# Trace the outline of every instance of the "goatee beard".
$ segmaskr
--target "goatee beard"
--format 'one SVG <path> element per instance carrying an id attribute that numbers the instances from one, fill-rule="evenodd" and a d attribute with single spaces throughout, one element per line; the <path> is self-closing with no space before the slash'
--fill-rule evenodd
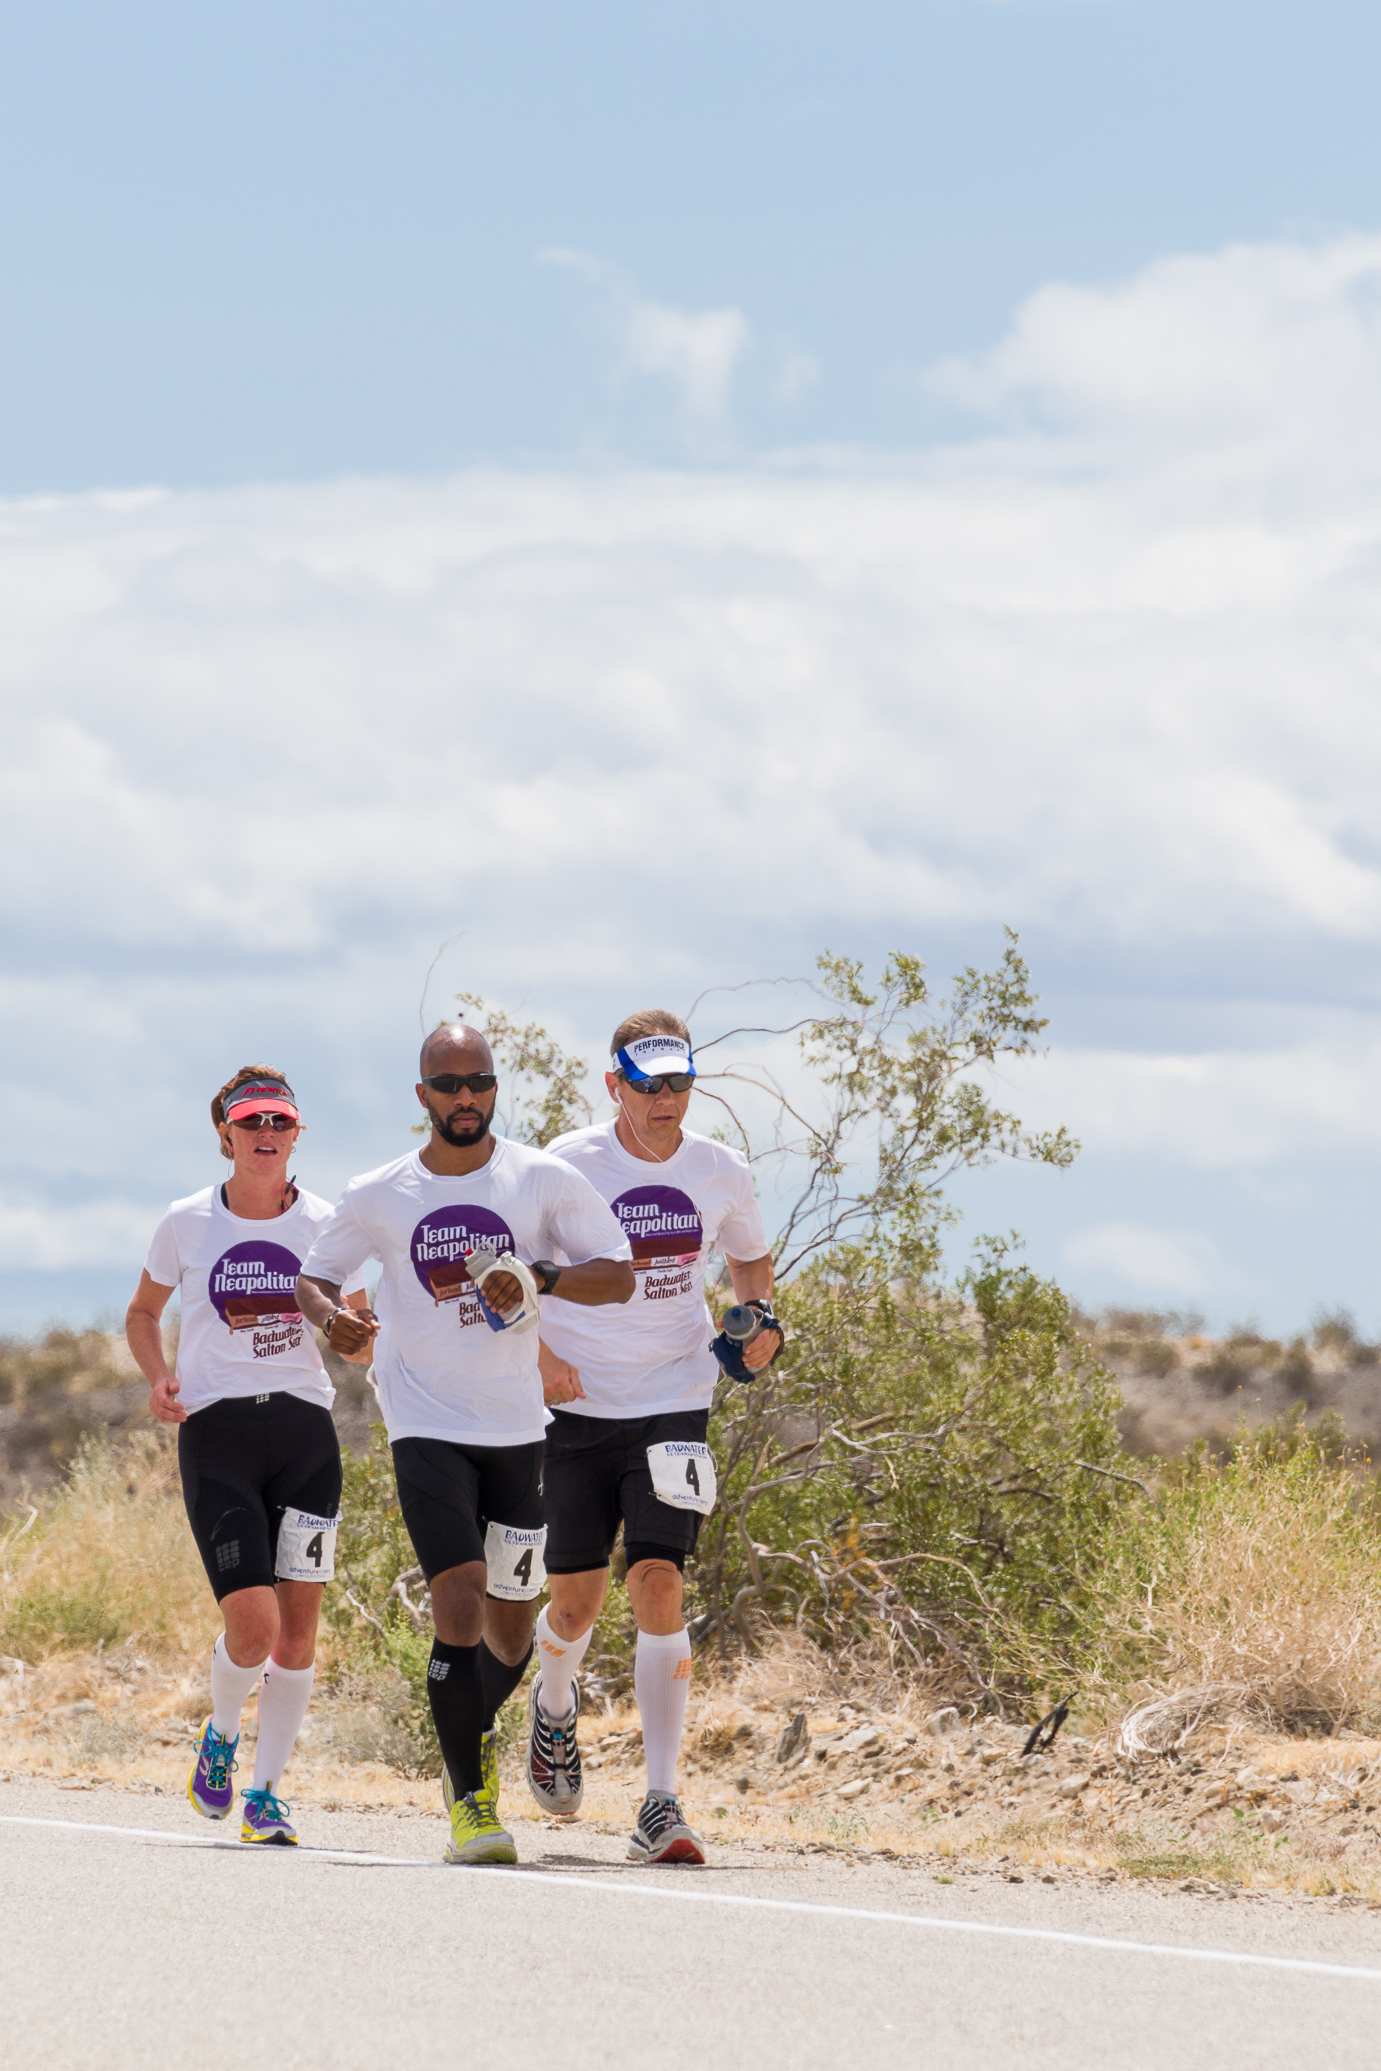
<path id="1" fill-rule="evenodd" d="M 454 1126 L 454 1122 L 442 1118 L 429 1108 L 432 1122 L 437 1134 L 450 1146 L 460 1148 L 469 1148 L 482 1141 L 489 1131 L 492 1117 L 477 1110 L 464 1110 L 460 1112 L 465 1118 L 466 1125 L 464 1134 Z"/>

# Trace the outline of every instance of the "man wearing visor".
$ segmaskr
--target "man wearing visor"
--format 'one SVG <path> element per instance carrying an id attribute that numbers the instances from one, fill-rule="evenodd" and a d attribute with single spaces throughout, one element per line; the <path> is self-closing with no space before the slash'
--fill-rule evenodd
<path id="1" fill-rule="evenodd" d="M 290 1845 L 297 1838 L 277 1789 L 307 1709 L 314 1676 L 315 1637 L 324 1583 L 331 1579 L 343 1472 L 331 1410 L 335 1392 L 294 1292 L 302 1261 L 333 1212 L 328 1203 L 297 1186 L 287 1170 L 302 1126 L 294 1091 L 278 1071 L 256 1065 L 243 1068 L 213 1097 L 211 1115 L 231 1176 L 173 1204 L 158 1226 L 125 1324 L 130 1349 L 151 1386 L 150 1411 L 177 1428 L 180 1475 L 189 1522 L 225 1623 L 210 1659 L 212 1709 L 200 1732 L 187 1795 L 199 1814 L 220 1821 L 233 1810 L 241 1713 L 261 1678 L 253 1783 L 243 1794 L 242 1840 Z M 174 1290 L 181 1291 L 181 1322 L 175 1375 L 166 1366 L 160 1321 Z M 357 1279 L 346 1299 L 357 1310 L 366 1304 Z"/>
<path id="2" fill-rule="evenodd" d="M 305 1262 L 297 1293 L 305 1314 L 331 1331 L 333 1344 L 364 1350 L 374 1340 L 374 1379 L 392 1447 L 402 1515 L 429 1585 L 435 1631 L 427 1688 L 446 1771 L 443 1787 L 451 1828 L 446 1860 L 459 1863 L 515 1862 L 514 1842 L 498 1821 L 497 1712 L 520 1681 L 531 1655 L 534 1606 L 545 1580 L 543 1486 L 544 1399 L 538 1348 L 539 1293 L 546 1313 L 629 1301 L 636 1287 L 628 1240 L 604 1201 L 569 1164 L 491 1133 L 498 1084 L 488 1043 L 477 1030 L 459 1024 L 434 1031 L 424 1044 L 416 1093 L 432 1127 L 427 1143 L 385 1167 L 351 1181 Z M 372 1257 L 382 1263 L 378 1322 L 341 1308 L 341 1286 Z"/>
<path id="3" fill-rule="evenodd" d="M 619 1111 L 614 1121 L 557 1138 L 551 1154 L 585 1177 L 611 1207 L 631 1245 L 638 1288 L 630 1308 L 619 1313 L 550 1308 L 542 1316 L 542 1355 L 548 1402 L 559 1404 L 547 1435 L 546 1472 L 550 1601 L 538 1622 L 539 1669 L 530 1696 L 528 1778 L 538 1804 L 559 1817 L 576 1813 L 581 1797 L 576 1674 L 607 1591 L 610 1554 L 622 1527 L 629 1595 L 638 1628 L 634 1678 L 647 1766 L 647 1791 L 629 1847 L 630 1861 L 704 1861 L 703 1842 L 684 1819 L 675 1788 L 692 1653 L 682 1610 L 683 1568 L 717 1492 L 707 1441 L 709 1409 L 722 1362 L 742 1379 L 775 1359 L 783 1336 L 770 1311 L 773 1263 L 746 1158 L 722 1143 L 683 1128 L 696 1073 L 688 1029 L 676 1015 L 655 1008 L 630 1016 L 614 1034 L 606 1086 Z M 715 1336 L 703 1289 L 710 1250 L 723 1252 L 737 1303 L 757 1310 L 758 1334 L 740 1351 Z"/>

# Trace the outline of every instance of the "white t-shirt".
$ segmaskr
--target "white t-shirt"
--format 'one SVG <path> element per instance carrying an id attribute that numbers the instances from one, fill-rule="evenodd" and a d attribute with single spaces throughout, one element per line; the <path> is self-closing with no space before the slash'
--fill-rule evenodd
<path id="1" fill-rule="evenodd" d="M 287 1213 L 267 1221 L 238 1217 L 223 1205 L 219 1183 L 171 1205 L 155 1231 L 145 1263 L 150 1278 L 159 1285 L 181 1289 L 181 1324 L 176 1366 L 181 1405 L 190 1413 L 220 1399 L 283 1391 L 330 1408 L 335 1394 L 317 1348 L 315 1335 L 296 1307 L 295 1282 L 318 1232 L 332 1217 L 331 1205 L 303 1189 Z"/>
<path id="2" fill-rule="evenodd" d="M 306 1262 L 305 1271 L 340 1284 L 373 1257 L 383 1268 L 374 1306 L 381 1325 L 374 1352 L 374 1377 L 390 1440 L 425 1437 L 486 1446 L 522 1445 L 543 1438 L 546 1422 L 535 1329 L 516 1333 L 489 1327 L 461 1261 L 477 1247 L 560 1263 L 583 1263 L 594 1258 L 629 1258 L 631 1248 L 617 1220 L 586 1180 L 546 1153 L 496 1137 L 490 1160 L 469 1176 L 437 1176 L 426 1169 L 417 1151 L 350 1182 Z M 543 1304 L 543 1315 L 573 1306 L 554 1297 Z"/>
<path id="3" fill-rule="evenodd" d="M 631 1244 L 638 1286 L 631 1304 L 601 1310 L 552 1301 L 543 1305 L 541 1335 L 549 1348 L 578 1368 L 587 1399 L 562 1405 L 567 1412 L 607 1418 L 635 1418 L 710 1405 L 719 1370 L 710 1345 L 716 1330 L 704 1294 L 706 1261 L 711 1248 L 744 1262 L 762 1258 L 770 1249 L 745 1156 L 721 1143 L 686 1130 L 674 1156 L 660 1164 L 635 1158 L 619 1143 L 614 1121 L 561 1136 L 551 1145 L 551 1154 L 587 1178 L 616 1215 Z"/>

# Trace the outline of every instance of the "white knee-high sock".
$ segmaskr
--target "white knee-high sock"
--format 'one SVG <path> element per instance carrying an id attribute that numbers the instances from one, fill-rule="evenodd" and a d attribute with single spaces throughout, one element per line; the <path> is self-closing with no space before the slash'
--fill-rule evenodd
<path id="1" fill-rule="evenodd" d="M 665 1635 L 638 1634 L 635 1658 L 635 1694 L 641 1719 L 649 1791 L 674 1793 L 679 1752 L 690 1685 L 691 1650 L 688 1632 L 684 1626 L 677 1634 Z"/>
<path id="2" fill-rule="evenodd" d="M 540 1698 L 542 1710 L 551 1720 L 561 1720 L 569 1715 L 574 1705 L 574 1678 L 592 1638 L 593 1628 L 574 1640 L 566 1640 L 554 1631 L 549 1622 L 548 1607 L 544 1607 L 537 1621 L 535 1632 L 542 1684 Z"/>
<path id="3" fill-rule="evenodd" d="M 258 1733 L 253 1783 L 253 1789 L 275 1789 L 282 1776 L 307 1710 L 315 1676 L 314 1664 L 300 1670 L 287 1669 L 270 1659 L 260 1694 L 258 1712 Z"/>
<path id="4" fill-rule="evenodd" d="M 223 1631 L 215 1641 L 211 1665 L 212 1721 L 216 1732 L 232 1740 L 238 1736 L 244 1704 L 258 1683 L 265 1666 L 263 1662 L 249 1667 L 241 1667 L 231 1660 L 225 1645 L 225 1636 Z"/>

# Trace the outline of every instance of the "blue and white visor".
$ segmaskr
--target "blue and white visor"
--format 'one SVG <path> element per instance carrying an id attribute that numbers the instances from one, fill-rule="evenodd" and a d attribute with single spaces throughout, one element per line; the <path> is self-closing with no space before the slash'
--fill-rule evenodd
<path id="1" fill-rule="evenodd" d="M 652 1077 L 673 1074 L 696 1075 L 692 1051 L 688 1042 L 674 1035 L 657 1032 L 638 1038 L 615 1053 L 615 1061 L 630 1083 L 635 1085 Z"/>

